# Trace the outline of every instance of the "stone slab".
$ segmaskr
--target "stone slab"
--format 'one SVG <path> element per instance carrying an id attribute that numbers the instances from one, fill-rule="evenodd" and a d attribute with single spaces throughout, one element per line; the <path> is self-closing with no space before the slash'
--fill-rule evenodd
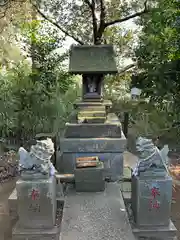
<path id="1" fill-rule="evenodd" d="M 102 118 L 100 117 L 106 118 L 106 112 L 104 111 L 99 111 L 95 110 L 93 111 L 89 111 L 85 110 L 87 111 L 83 110 L 82 112 L 82 110 L 78 112 L 78 119 L 81 118 L 88 118 L 86 119 L 91 118 L 99 118 L 97 117 Z"/>
<path id="2" fill-rule="evenodd" d="M 19 179 L 16 184 L 17 193 L 18 199 L 18 207 L 19 223 L 21 227 L 28 228 L 51 228 L 55 225 L 57 204 L 56 201 L 56 182 L 54 176 L 53 176 L 48 179 L 37 179 L 26 181 Z"/>
<path id="3" fill-rule="evenodd" d="M 95 101 L 99 102 L 102 101 L 103 97 L 102 99 L 102 95 L 96 94 L 86 94 L 84 95 L 83 96 L 83 101 L 87 101 L 87 102 L 91 101 Z"/>
<path id="4" fill-rule="evenodd" d="M 172 178 L 168 176 L 165 178 L 152 179 L 150 178 L 146 179 L 146 178 L 142 179 L 137 176 L 133 176 L 132 181 L 132 208 L 134 216 L 134 220 L 137 227 L 158 226 L 164 226 L 169 225 L 169 218 L 171 214 L 171 209 L 172 189 Z"/>
<path id="5" fill-rule="evenodd" d="M 16 188 L 15 188 L 10 195 L 8 199 L 8 203 L 9 213 L 11 219 L 16 219 L 18 218 L 18 214 L 17 209 L 18 209 L 17 198 L 17 193 Z"/>
<path id="6" fill-rule="evenodd" d="M 96 124 L 103 123 L 106 121 L 106 117 L 98 117 L 100 116 L 96 117 L 79 117 L 78 115 L 78 121 L 82 121 L 83 123 L 85 120 L 88 124 L 92 124 L 93 122 L 93 124 L 98 123 Z"/>
<path id="7" fill-rule="evenodd" d="M 75 105 L 75 109 L 76 107 L 80 108 L 80 109 L 88 106 L 89 107 L 99 106 L 112 107 L 112 102 L 108 100 L 104 100 L 100 102 L 91 101 L 93 102 L 89 101 L 82 102 L 84 101 L 79 101 L 75 102 L 74 107 Z"/>
<path id="8" fill-rule="evenodd" d="M 66 198 L 63 213 L 62 225 L 61 226 L 60 240 L 100 240 L 104 239 L 109 240 L 133 240 L 135 239 L 132 232 L 131 227 L 129 223 L 122 196 L 120 191 L 119 184 L 115 183 L 107 183 L 107 186 L 104 192 L 100 193 L 76 193 L 72 190 L 68 192 Z"/>
<path id="9" fill-rule="evenodd" d="M 96 152 L 92 153 L 86 152 L 88 153 L 63 153 L 60 158 L 57 159 L 57 169 L 60 173 L 69 174 L 74 174 L 74 172 L 76 160 L 77 157 L 97 156 L 101 162 L 102 161 L 104 164 L 104 174 L 105 178 L 107 178 L 113 181 L 115 181 L 121 179 L 123 176 L 123 154 L 122 152 L 116 153 L 100 153 Z"/>
<path id="10" fill-rule="evenodd" d="M 104 105 L 90 106 L 85 106 L 87 105 L 83 106 L 85 105 L 81 106 L 80 110 L 82 111 L 86 111 L 84 110 L 89 111 L 94 111 L 96 109 L 98 111 L 105 111 L 106 109 Z"/>
<path id="11" fill-rule="evenodd" d="M 64 137 L 67 138 L 100 138 L 104 137 L 111 138 L 120 138 L 121 136 L 121 124 L 112 124 L 108 123 L 100 124 L 85 124 L 87 123 L 81 124 L 76 124 L 66 123 L 66 129 Z"/>
<path id="12" fill-rule="evenodd" d="M 60 147 L 62 152 L 72 152 L 76 153 L 77 152 L 111 152 L 109 153 L 118 152 L 122 152 L 125 150 L 126 146 L 126 139 L 122 131 L 121 134 L 121 138 L 75 138 L 77 139 L 71 138 L 61 138 L 60 141 Z"/>
<path id="13" fill-rule="evenodd" d="M 17 223 L 13 229 L 12 234 L 12 240 L 59 240 L 60 228 L 60 226 L 56 226 L 51 229 L 45 229 L 47 228 L 41 229 L 25 229 L 20 227 L 18 223 Z"/>

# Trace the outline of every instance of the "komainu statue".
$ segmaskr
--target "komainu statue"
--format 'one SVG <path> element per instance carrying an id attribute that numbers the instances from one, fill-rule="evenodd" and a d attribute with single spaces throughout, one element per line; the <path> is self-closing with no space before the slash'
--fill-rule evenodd
<path id="1" fill-rule="evenodd" d="M 53 175 L 54 175 L 56 170 L 50 160 L 55 151 L 54 149 L 54 145 L 51 139 L 49 138 L 45 139 L 47 140 L 36 141 L 36 144 L 31 146 L 30 151 L 30 152 L 27 151 L 22 147 L 19 148 L 19 157 L 20 155 L 19 168 L 20 172 L 27 172 L 32 174 L 39 173 L 46 175 L 46 174 Z"/>
<path id="2" fill-rule="evenodd" d="M 135 175 L 139 175 L 141 171 L 142 172 L 145 172 L 149 170 L 154 171 L 155 171 L 159 170 L 167 172 L 167 162 L 168 156 L 167 158 L 168 150 L 167 145 L 165 145 L 163 149 L 161 151 L 156 147 L 151 139 L 150 139 L 139 137 L 136 142 L 136 149 L 138 153 L 138 162 L 136 167 L 134 170 L 133 174 Z"/>

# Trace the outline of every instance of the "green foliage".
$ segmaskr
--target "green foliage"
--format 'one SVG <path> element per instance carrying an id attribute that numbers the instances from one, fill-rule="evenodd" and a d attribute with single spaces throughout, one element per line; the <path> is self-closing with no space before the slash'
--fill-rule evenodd
<path id="1" fill-rule="evenodd" d="M 160 101 L 165 100 L 172 101 L 178 103 L 180 90 L 179 69 L 180 64 L 179 60 L 180 54 L 179 40 L 180 36 L 179 20 L 180 12 L 180 6 L 177 1 L 169 0 L 168 1 L 162 0 L 156 0 L 156 7 L 152 10 L 150 14 L 145 16 L 138 22 L 142 27 L 142 32 L 140 36 L 138 47 L 136 49 L 136 58 L 138 62 L 139 70 L 138 76 L 134 78 L 132 84 L 137 86 L 141 88 L 146 97 L 150 97 L 154 101 Z"/>
<path id="2" fill-rule="evenodd" d="M 1 123 L 0 128 L 2 137 L 14 136 L 20 139 L 24 138 L 27 139 L 33 136 L 39 132 L 56 132 L 63 129 L 65 123 L 68 119 L 73 109 L 73 103 L 79 95 L 79 89 L 76 84 L 72 85 L 70 89 L 64 94 L 62 94 L 58 83 L 50 86 L 49 94 L 47 96 L 45 86 L 40 82 L 33 82 L 31 76 L 30 77 L 31 70 L 29 66 L 25 64 L 21 64 L 10 71 L 4 75 L 0 75 L 1 81 L 1 90 L 2 92 L 0 100 L 0 105 L 1 113 L 0 117 Z"/>
<path id="3" fill-rule="evenodd" d="M 97 1 L 93 0 L 77 1 L 54 0 L 46 1 L 40 0 L 38 1 L 34 0 L 33 2 L 38 11 L 41 15 L 47 19 L 63 32 L 66 36 L 70 37 L 77 42 L 81 44 L 96 44 L 109 42 L 118 46 L 117 49 L 122 53 L 127 43 L 126 51 L 130 46 L 129 41 L 132 41 L 132 32 L 123 26 L 123 24 L 117 24 L 125 22 L 123 18 L 135 13 L 135 12 L 143 9 L 143 3 L 139 4 L 138 0 L 127 1 L 129 0 L 123 1 L 112 0 L 108 1 Z"/>
<path id="4" fill-rule="evenodd" d="M 73 84 L 73 79 L 67 73 L 63 72 L 63 62 L 67 59 L 68 55 L 67 52 L 61 53 L 56 52 L 56 49 L 62 49 L 62 45 L 63 43 L 64 37 L 59 36 L 57 32 L 47 21 L 41 20 L 34 20 L 30 22 L 21 25 L 22 32 L 25 38 L 25 43 L 29 45 L 28 51 L 30 56 L 32 60 L 32 78 L 34 82 L 39 81 L 45 85 L 47 90 L 48 90 L 51 84 L 56 84 L 58 81 L 62 92 L 66 92 L 71 84 Z"/>
<path id="5" fill-rule="evenodd" d="M 67 53 L 58 53 L 57 48 L 62 49 L 63 38 L 58 35 L 53 28 L 49 26 L 47 22 L 34 20 L 19 25 L 26 44 L 29 56 L 32 60 L 32 64 L 24 59 L 13 65 L 6 71 L 0 71 L 0 88 L 2 92 L 0 100 L 0 109 L 1 113 L 0 118 L 1 122 L 0 127 L 1 137 L 14 137 L 18 139 L 29 139 L 39 132 L 57 132 L 62 130 L 66 121 L 68 120 L 73 110 L 73 103 L 79 95 L 79 88 L 76 84 L 74 77 L 69 75 L 64 69 L 64 61 L 67 57 Z"/>
<path id="6" fill-rule="evenodd" d="M 113 105 L 113 110 L 120 118 L 123 123 L 124 112 L 129 112 L 129 136 L 133 136 L 135 138 L 140 136 L 147 137 L 153 139 L 159 138 L 162 143 L 167 144 L 171 146 L 178 145 L 180 138 L 180 130 L 179 126 L 172 124 L 178 120 L 178 115 L 172 114 L 172 106 L 165 104 L 154 104 L 147 102 L 143 101 L 136 102 L 129 100 L 114 100 Z"/>

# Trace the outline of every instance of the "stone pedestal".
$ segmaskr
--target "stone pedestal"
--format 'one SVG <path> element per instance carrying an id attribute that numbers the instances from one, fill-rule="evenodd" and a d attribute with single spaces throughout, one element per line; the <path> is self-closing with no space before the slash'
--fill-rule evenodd
<path id="1" fill-rule="evenodd" d="M 16 184 L 17 193 L 18 199 L 18 205 L 19 223 L 22 227 L 29 228 L 39 228 L 43 227 L 47 228 L 51 228 L 55 225 L 56 209 L 56 187 L 55 178 L 53 177 L 48 178 L 50 179 L 38 179 L 26 181 L 24 180 L 18 180 Z"/>
<path id="2" fill-rule="evenodd" d="M 59 228 L 56 224 L 56 216 L 57 212 L 56 199 L 56 185 L 55 176 L 45 178 L 35 178 L 35 179 L 27 177 L 27 179 L 21 179 L 16 182 L 17 197 L 18 213 L 19 219 L 17 223 L 12 232 L 13 240 L 29 240 L 34 239 L 32 240 L 38 239 L 36 240 L 43 239 L 58 239 L 59 232 Z"/>
<path id="3" fill-rule="evenodd" d="M 77 192 L 99 192 L 104 191 L 105 187 L 105 184 L 103 170 L 104 172 L 104 167 L 103 163 L 100 163 L 99 166 L 95 167 L 79 168 L 75 168 L 75 187 Z"/>
<path id="4" fill-rule="evenodd" d="M 150 175 L 138 176 L 132 176 L 132 194 L 131 201 L 133 214 L 134 218 L 134 222 L 133 226 L 135 235 L 148 237 L 151 236 L 155 236 L 159 234 L 162 236 L 163 234 L 169 236 L 167 235 L 174 236 L 176 233 L 176 229 L 170 219 L 171 213 L 172 186 L 172 178 L 168 174 L 163 176 L 154 175 Z M 156 232 L 158 228 L 158 233 Z"/>
<path id="5" fill-rule="evenodd" d="M 57 168 L 60 173 L 68 173 L 72 174 L 74 173 L 76 157 L 98 156 L 99 160 L 104 163 L 104 176 L 112 181 L 115 181 L 122 178 L 123 172 L 123 153 L 126 148 L 126 139 L 122 131 L 121 125 L 118 118 L 115 114 L 108 114 L 106 120 L 102 123 L 82 123 L 84 124 L 72 123 L 74 124 L 68 123 L 66 125 L 66 130 L 64 134 L 64 138 L 60 138 L 60 150 L 62 154 L 57 157 Z"/>
<path id="6" fill-rule="evenodd" d="M 126 145 L 126 140 L 122 132 L 122 138 L 66 138 L 60 139 L 61 150 L 63 153 L 58 161 L 57 169 L 63 173 L 67 173 L 74 174 L 75 164 L 76 158 L 79 157 L 97 156 L 104 164 L 105 171 L 104 172 L 105 177 L 115 181 L 122 178 L 123 172 L 123 153 L 125 149 Z"/>
<path id="7" fill-rule="evenodd" d="M 164 226 L 169 224 L 170 219 L 169 219 L 171 211 L 172 186 L 172 178 L 168 176 L 164 178 L 157 178 L 153 179 L 152 177 L 147 178 L 147 177 L 142 179 L 137 176 L 133 176 L 132 181 L 132 207 L 134 215 L 134 219 L 137 226 Z"/>

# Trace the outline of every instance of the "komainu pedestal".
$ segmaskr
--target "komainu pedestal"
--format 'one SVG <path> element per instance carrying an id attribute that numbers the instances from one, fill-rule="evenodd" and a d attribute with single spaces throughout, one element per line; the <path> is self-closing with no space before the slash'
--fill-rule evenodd
<path id="1" fill-rule="evenodd" d="M 56 212 L 56 184 L 54 176 L 43 179 L 33 179 L 25 180 L 21 179 L 17 181 L 16 185 L 18 201 L 18 209 L 19 221 L 19 225 L 25 228 L 52 228 L 55 226 Z"/>
<path id="2" fill-rule="evenodd" d="M 172 178 L 168 176 L 160 177 L 158 179 L 157 175 L 154 179 L 151 174 L 150 176 L 143 177 L 137 176 L 133 176 L 132 181 L 132 203 L 134 215 L 134 219 L 137 227 L 143 227 L 164 226 L 169 226 L 170 220 L 171 209 L 172 189 Z"/>
<path id="3" fill-rule="evenodd" d="M 60 217 L 57 210 L 56 191 L 56 180 L 51 167 L 50 158 L 54 152 L 54 148 L 50 139 L 47 140 L 39 141 L 38 140 L 36 145 L 33 145 L 30 152 L 28 152 L 24 149 L 20 149 L 20 163 L 21 175 L 20 179 L 16 183 L 18 215 L 19 219 L 12 231 L 12 240 L 58 240 L 60 231 Z"/>
<path id="4" fill-rule="evenodd" d="M 156 237 L 159 239 L 172 239 L 176 234 L 176 229 L 170 218 L 171 214 L 172 185 L 172 179 L 169 175 L 165 161 L 162 157 L 159 150 L 153 143 L 150 139 L 139 138 L 136 145 L 137 151 L 139 154 L 139 160 L 137 166 L 134 170 L 132 178 L 132 190 L 131 203 L 134 220 L 133 226 L 133 230 L 134 234 L 138 237 Z"/>
<path id="5" fill-rule="evenodd" d="M 58 226 L 56 226 L 56 216 L 57 212 L 56 199 L 56 184 L 54 176 L 50 176 L 52 177 L 41 179 L 41 178 L 25 180 L 21 179 L 17 181 L 16 187 L 17 191 L 18 211 L 19 220 L 13 230 L 12 235 L 14 240 L 39 240 L 43 239 L 48 240 L 55 239 L 53 240 L 58 240 L 60 230 Z"/>

